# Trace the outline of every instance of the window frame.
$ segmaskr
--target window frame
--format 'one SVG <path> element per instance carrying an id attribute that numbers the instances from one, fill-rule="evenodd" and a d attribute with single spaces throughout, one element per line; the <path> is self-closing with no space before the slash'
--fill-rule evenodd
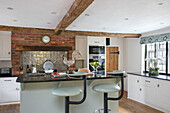
<path id="1" fill-rule="evenodd" d="M 166 62 L 165 73 L 160 73 L 158 74 L 166 75 L 170 75 L 170 73 L 168 73 L 168 59 L 169 61 L 168 57 L 168 53 L 169 47 L 168 49 L 169 45 L 168 47 L 168 42 L 166 42 Z M 144 67 L 145 65 L 144 70 L 145 68 L 144 72 L 148 73 L 147 68 L 147 61 L 144 61 Z M 144 54 L 146 60 L 147 57 L 147 47 L 148 47 L 146 43 L 145 46 L 145 56 Z M 156 43 L 154 43 L 155 47 L 155 54 L 154 54 L 156 58 L 157 47 L 156 49 Z"/>

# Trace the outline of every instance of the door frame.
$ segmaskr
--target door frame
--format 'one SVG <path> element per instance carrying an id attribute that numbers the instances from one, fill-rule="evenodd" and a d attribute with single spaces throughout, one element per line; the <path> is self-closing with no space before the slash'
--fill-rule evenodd
<path id="1" fill-rule="evenodd" d="M 120 52 L 120 45 L 108 45 L 107 47 L 106 45 L 106 49 L 108 47 L 118 47 L 119 54 Z M 118 56 L 118 66 L 119 64 L 118 69 L 119 71 L 120 69 L 120 53 Z M 107 58 L 106 59 L 107 61 Z M 106 67 L 105 66 L 105 68 L 106 68 Z"/>

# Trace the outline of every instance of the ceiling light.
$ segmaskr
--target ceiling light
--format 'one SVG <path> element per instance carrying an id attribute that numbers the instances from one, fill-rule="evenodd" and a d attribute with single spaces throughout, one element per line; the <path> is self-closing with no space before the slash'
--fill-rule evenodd
<path id="1" fill-rule="evenodd" d="M 56 12 L 51 12 L 51 14 L 56 14 Z"/>
<path id="2" fill-rule="evenodd" d="M 130 20 L 127 18 L 123 19 L 126 20 Z"/>
<path id="3" fill-rule="evenodd" d="M 107 28 L 103 28 L 101 29 L 105 29 Z"/>
<path id="4" fill-rule="evenodd" d="M 13 10 L 13 8 L 11 7 L 6 8 L 9 10 Z"/>
<path id="5" fill-rule="evenodd" d="M 76 25 L 71 26 L 74 27 L 76 27 Z"/>
<path id="6" fill-rule="evenodd" d="M 163 5 L 163 3 L 158 3 L 158 5 Z"/>
<path id="7" fill-rule="evenodd" d="M 17 20 L 12 20 L 15 22 L 17 22 Z"/>
<path id="8" fill-rule="evenodd" d="M 85 14 L 85 16 L 91 16 L 89 14 Z"/>
<path id="9" fill-rule="evenodd" d="M 48 22 L 47 24 L 52 24 Z"/>
<path id="10" fill-rule="evenodd" d="M 161 23 L 159 24 L 163 24 L 165 23 Z"/>

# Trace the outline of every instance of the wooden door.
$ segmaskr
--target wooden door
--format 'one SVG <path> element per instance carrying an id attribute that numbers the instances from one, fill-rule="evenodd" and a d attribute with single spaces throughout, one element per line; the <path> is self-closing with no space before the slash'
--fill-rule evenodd
<path id="1" fill-rule="evenodd" d="M 114 70 L 118 70 L 119 64 L 118 65 L 119 59 L 119 48 L 117 47 L 106 47 L 106 71 L 108 72 L 112 72 Z"/>

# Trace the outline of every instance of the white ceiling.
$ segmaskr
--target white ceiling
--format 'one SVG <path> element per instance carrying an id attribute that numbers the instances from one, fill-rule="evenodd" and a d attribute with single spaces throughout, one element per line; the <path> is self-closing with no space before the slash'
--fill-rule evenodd
<path id="1" fill-rule="evenodd" d="M 0 25 L 13 26 L 24 27 L 39 28 L 54 29 L 65 15 L 75 0 L 0 0 Z M 8 7 L 14 8 L 12 9 L 14 10 L 9 10 Z M 51 12 L 56 12 L 56 14 L 51 14 Z"/>
<path id="2" fill-rule="evenodd" d="M 170 0 L 95 0 L 85 11 L 82 15 L 77 18 L 67 29 L 68 30 L 92 31 L 102 32 L 123 33 L 142 33 L 151 31 L 163 28 L 169 26 L 170 26 Z M 158 5 L 159 3 L 163 3 L 163 5 Z M 88 14 L 91 16 L 84 16 Z M 129 18 L 126 21 L 125 18 Z"/>
<path id="3" fill-rule="evenodd" d="M 151 31 L 163 28 L 170 26 L 170 0 L 94 0 L 94 2 L 86 9 L 84 13 L 77 18 L 67 29 L 67 30 L 90 31 L 104 32 L 119 33 L 142 33 Z M 23 27 L 40 28 L 51 29 L 55 29 L 58 24 L 64 16 L 71 6 L 75 0 L 0 0 L 0 25 L 13 26 Z M 9 10 L 8 7 L 14 8 L 13 10 Z M 51 14 L 51 12 L 56 12 L 56 14 Z M 159 3 L 163 3 L 163 5 L 158 5 Z M 129 20 L 125 20 L 126 17 Z"/>

